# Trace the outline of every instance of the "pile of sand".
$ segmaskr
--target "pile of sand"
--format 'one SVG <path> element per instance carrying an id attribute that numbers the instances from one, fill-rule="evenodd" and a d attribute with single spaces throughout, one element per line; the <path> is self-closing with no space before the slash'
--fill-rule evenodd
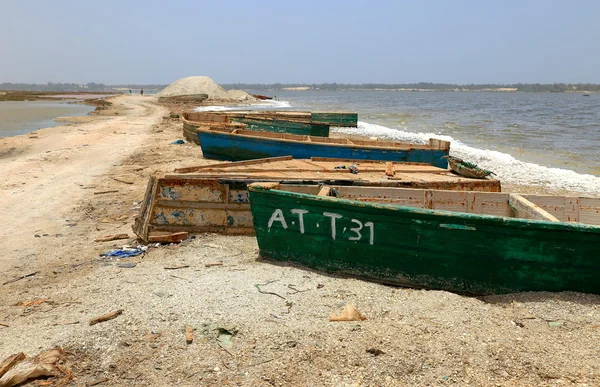
<path id="1" fill-rule="evenodd" d="M 169 97 L 199 94 L 207 94 L 209 99 L 228 100 L 234 100 L 238 101 L 245 100 L 252 100 L 254 98 L 245 92 L 240 90 L 233 90 L 228 92 L 220 86 L 212 79 L 206 76 L 192 76 L 190 77 L 182 78 L 174 82 L 166 88 L 157 93 L 157 97 Z"/>

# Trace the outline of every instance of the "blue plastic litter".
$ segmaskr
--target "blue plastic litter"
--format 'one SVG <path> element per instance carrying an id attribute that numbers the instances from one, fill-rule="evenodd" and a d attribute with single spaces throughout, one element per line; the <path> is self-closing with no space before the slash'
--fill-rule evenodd
<path id="1" fill-rule="evenodd" d="M 184 144 L 184 140 L 180 139 L 177 140 L 172 142 L 171 144 Z"/>
<path id="2" fill-rule="evenodd" d="M 101 253 L 100 256 L 107 257 L 115 257 L 126 258 L 143 254 L 146 250 L 139 247 L 138 248 L 116 249 L 105 253 Z"/>

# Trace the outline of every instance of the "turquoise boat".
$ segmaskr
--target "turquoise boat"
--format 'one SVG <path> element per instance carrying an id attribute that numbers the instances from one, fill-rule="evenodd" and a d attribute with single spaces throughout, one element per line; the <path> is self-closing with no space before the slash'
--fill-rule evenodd
<path id="1" fill-rule="evenodd" d="M 273 260 L 294 262 L 314 269 L 397 285 L 429 289 L 438 289 L 468 294 L 496 294 L 529 291 L 571 291 L 600 294 L 600 257 L 598 247 L 600 243 L 600 199 L 593 198 L 525 195 L 502 193 L 446 191 L 398 188 L 286 186 L 275 183 L 254 183 L 249 186 L 251 210 L 261 256 Z"/>
<path id="2" fill-rule="evenodd" d="M 440 168 L 448 168 L 448 162 L 441 157 L 449 155 L 450 142 L 434 139 L 430 139 L 428 144 L 421 145 L 377 140 L 366 140 L 305 136 L 227 128 L 205 128 L 199 127 L 197 131 L 204 158 L 220 160 L 235 161 L 284 156 L 291 156 L 298 159 L 309 159 L 313 157 L 322 157 L 346 159 L 415 162 L 427 163 Z"/>

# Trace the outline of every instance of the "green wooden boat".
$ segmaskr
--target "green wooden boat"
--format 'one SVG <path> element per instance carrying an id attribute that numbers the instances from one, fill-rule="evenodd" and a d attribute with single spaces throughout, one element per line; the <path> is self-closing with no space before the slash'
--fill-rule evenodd
<path id="1" fill-rule="evenodd" d="M 277 119 L 254 117 L 229 117 L 232 122 L 242 123 L 246 125 L 249 130 L 259 130 L 280 133 L 285 133 L 299 135 L 307 135 L 325 137 L 329 137 L 329 124 L 316 122 L 308 122 L 296 120 Z"/>
<path id="2" fill-rule="evenodd" d="M 255 183 L 249 186 L 251 209 L 261 256 L 270 259 L 293 262 L 312 268 L 396 285 L 432 289 L 440 289 L 469 294 L 495 294 L 528 291 L 573 291 L 600 294 L 600 199 L 576 197 L 561 197 L 497 193 L 446 191 L 394 188 L 281 186 L 276 183 Z"/>

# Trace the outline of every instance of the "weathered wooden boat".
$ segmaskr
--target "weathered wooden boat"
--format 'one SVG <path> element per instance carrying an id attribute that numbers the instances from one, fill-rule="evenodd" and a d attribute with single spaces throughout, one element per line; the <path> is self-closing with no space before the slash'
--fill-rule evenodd
<path id="1" fill-rule="evenodd" d="M 188 112 L 183 114 L 182 120 L 185 134 L 204 126 L 217 127 L 241 127 L 253 130 L 269 131 L 279 133 L 284 133 L 329 137 L 329 125 L 325 123 L 312 122 L 310 119 L 306 120 L 302 120 L 290 118 L 274 118 L 248 112 Z"/>
<path id="2" fill-rule="evenodd" d="M 239 129 L 201 128 L 197 130 L 204 158 L 221 160 L 236 161 L 290 155 L 295 158 L 306 159 L 313 157 L 328 157 L 350 159 L 417 162 L 424 162 L 442 168 L 447 168 L 447 161 L 441 157 L 448 155 L 450 147 L 450 142 L 430 138 L 428 145 L 411 144 L 377 140 L 367 140 L 317 137 L 265 132 L 258 132 Z"/>
<path id="3" fill-rule="evenodd" d="M 249 116 L 251 115 L 243 117 L 231 117 L 232 122 L 242 123 L 246 125 L 247 129 L 258 130 L 280 133 L 285 133 L 301 135 L 305 135 L 329 137 L 329 123 L 294 121 L 296 120 L 285 120 L 281 119 L 265 118 L 258 116 Z"/>
<path id="4" fill-rule="evenodd" d="M 200 145 L 199 137 L 198 136 L 197 131 L 200 126 L 207 126 L 213 128 L 245 129 L 246 125 L 242 123 L 220 122 L 206 122 L 206 123 L 190 121 L 186 119 L 185 115 L 180 118 L 183 124 L 183 130 L 182 134 L 187 141 L 193 142 Z"/>
<path id="5" fill-rule="evenodd" d="M 150 177 L 140 211 L 134 222 L 134 232 L 146 242 L 161 232 L 217 232 L 229 234 L 254 234 L 248 198 L 247 184 L 258 181 L 273 181 L 285 184 L 330 184 L 355 186 L 402 187 L 415 187 L 454 190 L 474 190 L 499 192 L 501 188 L 498 180 L 482 180 L 463 178 L 443 169 L 426 164 L 316 158 L 308 160 L 296 160 L 288 156 L 275 158 L 206 165 L 177 169 L 175 173 Z M 354 175 L 348 168 L 341 168 L 355 164 L 359 173 Z"/>
<path id="6" fill-rule="evenodd" d="M 318 123 L 332 126 L 355 127 L 358 125 L 358 114 L 353 112 L 334 112 L 318 111 L 314 112 L 304 111 L 281 111 L 259 110 L 235 110 L 233 111 L 200 112 L 190 111 L 183 114 L 187 121 L 230 122 L 236 119 L 241 119 L 276 120 L 305 123 Z"/>
<path id="7" fill-rule="evenodd" d="M 522 195 L 504 193 L 462 192 L 396 188 L 285 186 L 274 183 L 256 183 L 249 186 L 252 214 L 261 256 L 269 259 L 294 262 L 311 268 L 404 286 L 433 289 L 440 289 L 469 294 L 491 294 L 530 291 L 573 291 L 600 294 L 600 260 L 598 247 L 600 243 L 600 199 L 577 197 Z"/>
<path id="8" fill-rule="evenodd" d="M 490 175 L 494 175 L 495 173 L 489 170 L 483 169 L 472 163 L 468 162 L 456 157 L 450 156 L 443 156 L 447 160 L 450 167 L 453 171 L 460 175 L 471 178 L 484 178 Z"/>
<path id="9" fill-rule="evenodd" d="M 249 94 L 252 96 L 260 100 L 272 100 L 273 98 L 274 97 L 268 96 L 257 94 Z"/>

